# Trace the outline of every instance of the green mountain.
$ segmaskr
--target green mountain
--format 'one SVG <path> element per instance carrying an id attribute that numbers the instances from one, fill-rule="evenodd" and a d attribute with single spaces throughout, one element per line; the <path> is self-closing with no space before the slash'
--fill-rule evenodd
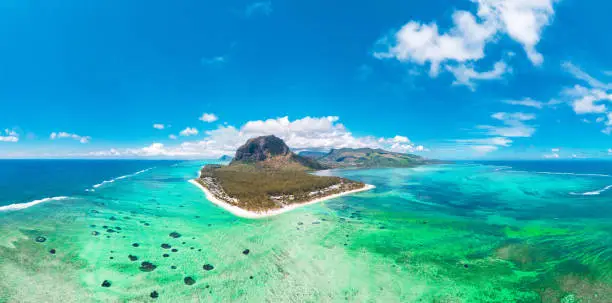
<path id="1" fill-rule="evenodd" d="M 317 159 L 321 164 L 333 168 L 365 168 L 388 167 L 412 167 L 429 163 L 430 161 L 416 155 L 391 152 L 380 149 L 362 148 L 356 149 L 345 148 L 341 149 L 333 149 L 326 155 Z"/>
<path id="2" fill-rule="evenodd" d="M 271 135 L 269 136 L 263 136 L 250 139 L 236 151 L 236 154 L 230 165 L 245 164 L 254 165 L 261 168 L 274 169 L 305 170 L 317 170 L 327 168 L 315 160 L 295 154 L 290 149 L 283 140 L 275 136 Z"/>
<path id="3" fill-rule="evenodd" d="M 303 151 L 298 153 L 300 156 L 312 159 L 316 159 L 315 160 L 323 157 L 327 155 L 328 154 L 327 152 L 313 151 Z"/>

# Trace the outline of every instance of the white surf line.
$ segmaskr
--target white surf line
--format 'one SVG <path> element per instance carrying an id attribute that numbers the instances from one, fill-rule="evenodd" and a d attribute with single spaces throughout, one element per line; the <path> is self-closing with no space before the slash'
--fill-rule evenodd
<path id="1" fill-rule="evenodd" d="M 217 198 L 205 187 L 195 180 L 189 180 L 189 182 L 202 190 L 205 194 L 207 199 L 211 202 L 219 206 L 229 212 L 239 217 L 251 219 L 259 219 L 279 215 L 304 206 L 313 204 L 355 193 L 370 190 L 376 187 L 373 185 L 367 184 L 361 188 L 332 195 L 315 199 L 302 203 L 292 204 L 278 209 L 270 210 L 263 212 L 257 212 L 245 210 L 239 207 L 230 204 Z"/>
<path id="2" fill-rule="evenodd" d="M 92 186 L 92 189 L 86 189 L 86 191 L 93 191 L 98 188 L 107 184 L 116 182 L 116 181 L 128 178 L 141 174 L 150 170 L 154 168 L 155 167 L 146 169 L 127 175 L 117 177 L 110 180 L 107 180 L 100 183 L 96 184 Z"/>
<path id="3" fill-rule="evenodd" d="M 25 209 L 42 203 L 53 201 L 59 201 L 63 200 L 70 199 L 70 197 L 62 196 L 57 196 L 59 197 L 55 197 L 45 198 L 24 203 L 17 203 L 4 206 L 0 206 L 0 212 L 7 211 L 13 211 Z"/>
<path id="4" fill-rule="evenodd" d="M 567 175 L 580 176 L 601 177 L 612 177 L 611 175 L 603 174 L 596 174 L 580 173 L 576 173 L 556 172 L 544 172 L 532 171 L 512 170 L 507 170 L 504 172 L 517 173 L 533 173 L 537 174 L 558 175 Z"/>
<path id="5" fill-rule="evenodd" d="M 609 185 L 599 190 L 587 192 L 581 193 L 570 192 L 571 195 L 592 196 L 595 195 L 599 195 L 604 192 L 609 191 L 607 190 L 612 189 L 612 185 Z"/>

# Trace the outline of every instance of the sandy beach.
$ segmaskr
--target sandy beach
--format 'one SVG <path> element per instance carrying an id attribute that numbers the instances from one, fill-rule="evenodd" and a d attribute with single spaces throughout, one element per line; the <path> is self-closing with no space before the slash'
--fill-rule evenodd
<path id="1" fill-rule="evenodd" d="M 324 197 L 315 199 L 302 203 L 293 204 L 279 209 L 270 210 L 265 212 L 256 212 L 245 210 L 241 208 L 227 203 L 217 198 L 205 187 L 194 179 L 188 181 L 202 190 L 205 194 L 207 199 L 213 203 L 221 207 L 231 213 L 239 217 L 251 219 L 259 219 L 279 215 L 291 211 L 300 207 L 317 203 L 343 196 L 369 190 L 376 188 L 374 185 L 367 184 L 362 188 L 331 195 Z"/>

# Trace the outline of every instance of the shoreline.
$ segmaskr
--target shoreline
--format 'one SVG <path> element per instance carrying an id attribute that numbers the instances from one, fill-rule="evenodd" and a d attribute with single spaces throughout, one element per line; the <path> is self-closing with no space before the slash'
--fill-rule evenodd
<path id="1" fill-rule="evenodd" d="M 198 187 L 204 192 L 207 199 L 214 204 L 222 208 L 236 216 L 249 219 L 258 219 L 270 217 L 282 214 L 304 206 L 314 204 L 328 200 L 351 194 L 374 189 L 374 185 L 367 184 L 363 187 L 358 189 L 352 190 L 323 197 L 300 203 L 292 204 L 282 208 L 260 212 L 256 212 L 243 209 L 237 206 L 232 205 L 215 197 L 207 188 L 194 179 L 188 180 L 188 182 Z"/>

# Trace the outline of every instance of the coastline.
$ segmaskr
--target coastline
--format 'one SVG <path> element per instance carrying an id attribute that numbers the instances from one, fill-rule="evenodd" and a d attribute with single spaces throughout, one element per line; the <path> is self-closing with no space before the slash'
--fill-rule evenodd
<path id="1" fill-rule="evenodd" d="M 207 199 L 211 202 L 217 205 L 236 216 L 249 219 L 259 219 L 279 215 L 301 207 L 321 202 L 332 199 L 351 194 L 374 189 L 375 185 L 366 184 L 361 188 L 311 200 L 306 202 L 294 204 L 278 209 L 270 210 L 263 212 L 259 212 L 249 211 L 230 204 L 215 197 L 209 190 L 194 179 L 187 181 L 201 189 L 205 194 Z"/>

